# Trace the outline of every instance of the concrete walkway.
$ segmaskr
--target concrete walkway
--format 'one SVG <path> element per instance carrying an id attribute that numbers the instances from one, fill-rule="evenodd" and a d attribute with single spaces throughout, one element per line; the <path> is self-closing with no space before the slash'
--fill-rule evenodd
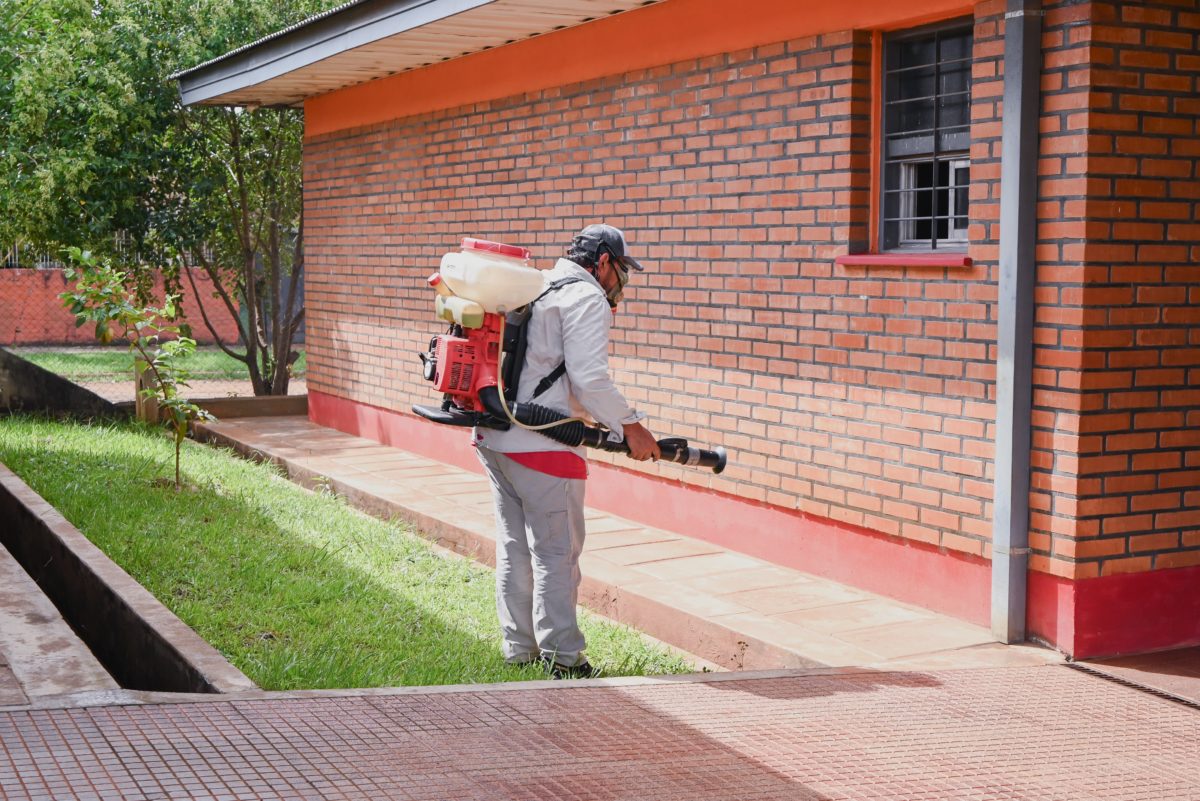
<path id="1" fill-rule="evenodd" d="M 1190 702 L 1200 709 L 1200 646 L 1169 651 L 1115 658 L 1096 660 L 1080 663 L 1080 667 L 1147 690 Z"/>
<path id="2" fill-rule="evenodd" d="M 50 799 L 149 801 L 156 799 L 403 799 L 407 801 L 868 801 L 1194 801 L 1200 797 L 1200 710 L 1063 666 L 1045 666 L 916 672 L 820 671 L 787 675 L 726 673 L 658 680 L 623 679 L 346 693 L 272 694 L 270 698 L 142 698 L 143 704 L 0 712 L 0 796 L 11 801 Z"/>
<path id="3" fill-rule="evenodd" d="M 1045 649 L 999 646 L 987 629 L 696 540 L 591 509 L 587 511 L 588 538 L 582 561 L 581 603 L 604 615 L 626 623 L 723 669 L 744 669 L 867 666 L 892 668 L 1035 664 L 1059 658 Z M 494 564 L 494 523 L 490 489 L 484 476 L 312 423 L 300 416 L 230 419 L 202 427 L 201 437 L 280 464 L 297 482 L 326 485 L 362 509 L 386 518 L 401 518 L 444 546 Z"/>

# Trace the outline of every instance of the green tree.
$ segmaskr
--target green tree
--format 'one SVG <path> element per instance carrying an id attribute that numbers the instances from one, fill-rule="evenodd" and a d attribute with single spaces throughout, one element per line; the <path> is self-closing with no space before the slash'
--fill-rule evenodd
<path id="1" fill-rule="evenodd" d="M 240 319 L 239 342 L 220 342 L 227 352 L 245 363 L 256 394 L 286 394 L 293 358 L 292 340 L 305 315 L 296 295 L 303 274 L 300 166 L 302 113 L 288 109 L 183 109 L 173 75 L 339 3 L 334 0 L 197 0 L 7 0 L 0 9 L 0 242 L 26 241 L 51 251 L 70 245 L 102 254 L 149 288 L 147 265 L 164 269 L 172 290 L 191 289 L 189 302 L 206 318 L 215 303 Z M 196 264 L 214 279 L 215 297 L 200 298 L 182 265 Z"/>
<path id="2" fill-rule="evenodd" d="M 294 337 L 304 319 L 304 307 L 297 302 L 303 271 L 301 187 L 301 145 L 303 121 L 297 109 L 191 109 L 182 116 L 186 124 L 180 142 L 181 150 L 192 155 L 196 179 L 187 210 L 188 221 L 209 234 L 201 241 L 184 242 L 177 252 L 189 252 L 213 282 L 216 297 L 202 298 L 188 270 L 177 270 L 177 274 L 186 278 L 207 325 L 212 305 L 219 305 L 239 321 L 241 351 L 218 339 L 219 347 L 246 363 L 255 394 L 287 394 L 291 366 L 298 354 L 292 348 Z"/>
<path id="3" fill-rule="evenodd" d="M 162 10 L 151 3 L 130 3 L 116 9 L 83 0 L 16 0 L 0 4 L 0 161 L 0 235 L 6 243 L 21 240 L 56 252 L 63 245 L 94 245 L 108 254 L 117 255 L 116 235 L 126 238 L 127 259 L 136 260 L 155 224 L 155 214 L 177 195 L 175 160 L 162 135 L 174 123 L 179 103 L 157 87 L 160 64 L 169 54 L 170 39 L 165 34 Z"/>

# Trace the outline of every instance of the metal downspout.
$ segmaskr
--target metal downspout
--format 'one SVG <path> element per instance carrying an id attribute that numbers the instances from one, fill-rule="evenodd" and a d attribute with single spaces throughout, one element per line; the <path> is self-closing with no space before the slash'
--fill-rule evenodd
<path id="1" fill-rule="evenodd" d="M 1008 644 L 1025 640 L 1029 515 L 1034 305 L 1039 101 L 1042 13 L 1040 0 L 1008 0 L 1005 29 L 1001 175 L 998 319 L 997 404 L 992 557 L 991 628 L 997 639 Z"/>

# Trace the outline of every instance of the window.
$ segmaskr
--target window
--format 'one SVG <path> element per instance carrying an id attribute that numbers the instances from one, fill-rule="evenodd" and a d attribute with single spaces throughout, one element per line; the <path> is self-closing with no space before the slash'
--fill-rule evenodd
<path id="1" fill-rule="evenodd" d="M 886 250 L 926 250 L 944 248 L 962 249 L 967 245 L 972 41 L 972 26 L 959 24 L 889 36 L 884 49 L 882 249 Z"/>

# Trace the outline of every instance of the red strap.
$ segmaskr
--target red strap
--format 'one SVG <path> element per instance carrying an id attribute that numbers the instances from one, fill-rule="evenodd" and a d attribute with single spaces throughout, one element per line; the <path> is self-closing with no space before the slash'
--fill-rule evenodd
<path id="1" fill-rule="evenodd" d="M 575 453 L 564 451 L 545 451 L 541 452 L 507 453 L 509 458 L 525 467 L 554 477 L 572 479 L 587 479 L 587 462 Z"/>

